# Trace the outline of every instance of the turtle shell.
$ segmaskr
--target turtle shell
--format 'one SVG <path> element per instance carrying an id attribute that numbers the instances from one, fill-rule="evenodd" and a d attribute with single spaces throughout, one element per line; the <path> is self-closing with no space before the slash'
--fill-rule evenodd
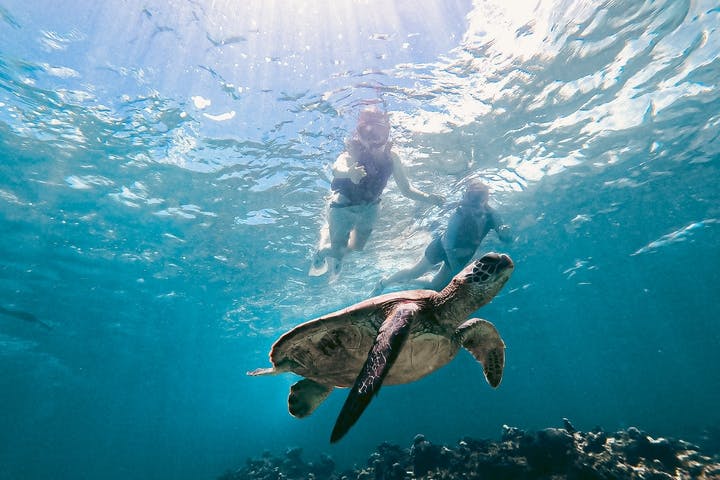
<path id="1" fill-rule="evenodd" d="M 438 369 L 453 359 L 459 347 L 452 340 L 452 331 L 440 326 L 434 318 L 429 300 L 438 293 L 430 290 L 413 290 L 382 295 L 301 324 L 281 336 L 273 345 L 269 358 L 275 367 L 288 370 L 324 385 L 340 387 L 352 386 L 363 366 L 387 313 L 398 304 L 407 302 L 420 303 L 421 310 L 412 327 L 408 339 L 398 358 L 385 379 L 384 384 L 396 384 L 412 382 Z"/>

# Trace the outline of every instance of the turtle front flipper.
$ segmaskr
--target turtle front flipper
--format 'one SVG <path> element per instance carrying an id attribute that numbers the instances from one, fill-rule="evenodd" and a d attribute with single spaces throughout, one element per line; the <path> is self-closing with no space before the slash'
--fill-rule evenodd
<path id="1" fill-rule="evenodd" d="M 331 443 L 335 443 L 345 435 L 358 419 L 369 404 L 373 397 L 378 393 L 384 379 L 397 358 L 404 343 L 408 336 L 412 322 L 419 310 L 419 306 L 415 304 L 401 304 L 391 311 L 381 326 L 366 361 L 347 398 L 337 419 L 331 435 Z"/>
<path id="2" fill-rule="evenodd" d="M 320 384 L 310 379 L 303 379 L 292 385 L 288 399 L 288 409 L 291 415 L 298 418 L 302 418 L 311 414 L 321 402 L 325 400 L 334 387 Z"/>
<path id="3" fill-rule="evenodd" d="M 505 345 L 494 325 L 488 321 L 476 318 L 471 318 L 459 326 L 455 334 L 460 344 L 465 348 L 482 364 L 486 380 L 494 388 L 500 384 L 502 378 L 505 360 Z"/>

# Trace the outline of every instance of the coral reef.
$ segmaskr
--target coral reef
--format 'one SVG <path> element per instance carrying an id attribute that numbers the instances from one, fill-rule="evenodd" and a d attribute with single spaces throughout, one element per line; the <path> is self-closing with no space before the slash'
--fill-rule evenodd
<path id="1" fill-rule="evenodd" d="M 565 418 L 563 428 L 549 428 L 530 433 L 514 427 L 503 426 L 502 438 L 498 441 L 463 438 L 453 447 L 433 444 L 422 435 L 417 435 L 408 449 L 383 442 L 370 456 L 365 467 L 339 472 L 335 470 L 335 464 L 329 456 L 324 455 L 315 463 L 306 463 L 302 458 L 301 448 L 288 449 L 282 458 L 266 453 L 259 459 L 249 459 L 244 467 L 221 476 L 219 480 L 277 480 L 284 479 L 351 480 L 466 479 L 543 479 L 596 480 L 635 479 L 652 480 L 691 479 L 720 479 L 720 459 L 717 452 L 700 452 L 700 448 L 685 441 L 665 438 L 654 438 L 634 427 L 609 434 L 597 428 L 589 432 L 578 432 Z"/>

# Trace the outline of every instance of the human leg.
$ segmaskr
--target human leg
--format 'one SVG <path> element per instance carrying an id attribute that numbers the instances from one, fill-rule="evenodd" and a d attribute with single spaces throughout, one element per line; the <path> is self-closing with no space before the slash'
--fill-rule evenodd
<path id="1" fill-rule="evenodd" d="M 327 215 L 324 225 L 321 227 L 319 239 L 316 250 L 312 257 L 311 266 L 308 272 L 309 276 L 320 276 L 325 274 L 328 269 L 326 258 L 330 245 L 328 220 L 327 222 Z"/>
<path id="2" fill-rule="evenodd" d="M 349 233 L 353 226 L 354 222 L 353 217 L 347 207 L 342 207 L 334 204 L 334 198 L 331 197 L 325 213 L 325 221 L 320 230 L 320 235 L 317 248 L 312 260 L 311 266 L 309 272 L 309 276 L 321 276 L 327 273 L 329 269 L 331 274 L 335 274 L 339 273 L 340 267 L 340 261 L 346 252 Z"/>
<path id="3" fill-rule="evenodd" d="M 330 248 L 329 217 L 330 207 L 333 201 L 332 197 L 329 197 L 323 213 L 323 224 L 320 229 L 319 236 L 315 251 L 312 256 L 310 268 L 308 272 L 309 276 L 314 277 L 321 276 L 328 272 L 328 264 L 326 260 L 327 254 Z"/>
<path id="4" fill-rule="evenodd" d="M 439 272 L 434 276 L 430 282 L 429 288 L 438 291 L 442 290 L 450 281 L 453 277 L 452 271 L 448 264 L 444 262 Z"/>
<path id="5" fill-rule="evenodd" d="M 374 296 L 379 294 L 383 289 L 392 284 L 408 281 L 419 277 L 433 268 L 440 262 L 445 262 L 445 255 L 440 238 L 436 236 L 426 248 L 422 258 L 416 264 L 409 268 L 401 270 L 387 277 L 380 280 L 373 291 Z"/>
<path id="6" fill-rule="evenodd" d="M 431 281 L 430 286 L 431 289 L 439 291 L 443 289 L 452 279 L 459 272 L 469 263 L 473 256 L 471 255 L 463 255 L 457 258 L 453 257 L 454 261 L 453 262 L 448 260 L 444 261 L 440 271 L 435 275 Z M 456 266 L 454 267 L 450 267 L 452 262 Z"/>
<path id="7" fill-rule="evenodd" d="M 355 225 L 355 214 L 352 210 L 353 207 L 338 207 L 329 208 L 328 220 L 330 245 L 327 248 L 326 255 L 331 256 L 337 259 L 342 259 L 347 251 L 350 234 Z"/>
<path id="8" fill-rule="evenodd" d="M 428 261 L 427 257 L 423 256 L 416 264 L 409 268 L 397 271 L 397 272 L 387 277 L 380 280 L 373 291 L 374 296 L 381 293 L 386 287 L 393 284 L 405 282 L 419 277 L 430 270 L 435 266 Z"/>
<path id="9" fill-rule="evenodd" d="M 350 233 L 354 227 L 356 220 L 356 214 L 353 210 L 353 207 L 331 206 L 328 213 L 328 245 L 317 255 L 322 257 L 325 267 L 323 273 L 329 272 L 331 282 L 335 280 L 341 271 L 342 265 L 342 260 L 348 250 L 348 242 L 350 237 Z"/>
<path id="10" fill-rule="evenodd" d="M 356 215 L 354 227 L 350 233 L 348 244 L 349 249 L 361 251 L 363 250 L 371 234 L 378 216 L 379 208 L 379 201 L 372 204 L 350 207 L 354 209 Z"/>

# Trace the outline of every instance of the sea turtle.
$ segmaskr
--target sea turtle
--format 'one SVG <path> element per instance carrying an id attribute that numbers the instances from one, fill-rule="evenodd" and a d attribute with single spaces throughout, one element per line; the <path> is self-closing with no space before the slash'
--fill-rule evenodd
<path id="1" fill-rule="evenodd" d="M 508 280 L 515 266 L 506 254 L 488 253 L 463 269 L 442 291 L 422 290 L 401 291 L 374 297 L 341 310 L 306 322 L 285 333 L 273 344 L 270 354 L 271 368 L 262 368 L 247 373 L 252 376 L 292 372 L 305 378 L 291 386 L 288 402 L 290 415 L 301 418 L 310 415 L 335 387 L 352 387 L 333 429 L 330 442 L 334 443 L 344 436 L 359 417 L 383 384 L 401 384 L 415 381 L 444 366 L 454 358 L 461 346 L 468 350 L 483 366 L 485 378 L 492 387 L 497 387 L 501 381 L 504 365 L 504 344 L 493 324 L 478 318 L 466 320 L 469 314 L 491 301 Z"/>

